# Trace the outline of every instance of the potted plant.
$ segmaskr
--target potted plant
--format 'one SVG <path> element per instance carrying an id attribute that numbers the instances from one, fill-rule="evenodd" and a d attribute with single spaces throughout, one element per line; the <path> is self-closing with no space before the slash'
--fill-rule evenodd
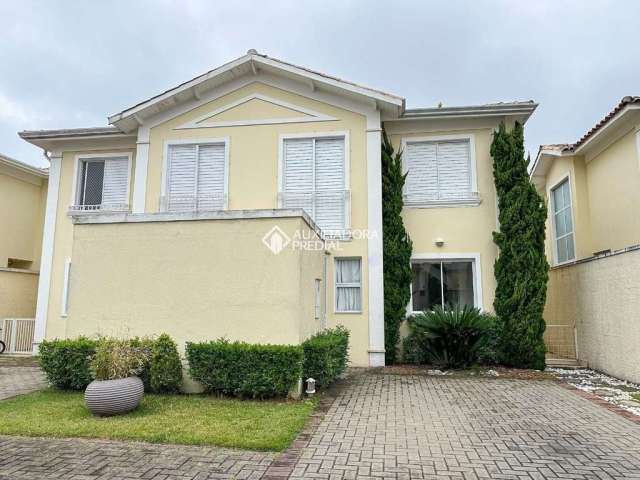
<path id="1" fill-rule="evenodd" d="M 115 415 L 129 412 L 137 407 L 144 393 L 143 382 L 139 377 L 149 360 L 148 350 L 140 346 L 133 346 L 130 341 L 106 338 L 100 341 L 91 362 L 91 370 L 94 380 L 86 388 L 84 397 L 87 407 L 94 415 L 103 416 Z"/>

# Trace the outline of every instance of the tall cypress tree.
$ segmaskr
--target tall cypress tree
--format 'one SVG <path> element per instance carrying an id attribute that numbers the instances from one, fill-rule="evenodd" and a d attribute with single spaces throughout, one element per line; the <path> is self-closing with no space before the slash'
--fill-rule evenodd
<path id="1" fill-rule="evenodd" d="M 523 126 L 517 121 L 514 128 L 508 132 L 503 123 L 494 134 L 491 150 L 495 183 L 498 199 L 500 232 L 494 232 L 494 241 L 499 249 L 499 256 L 495 263 L 494 271 L 497 282 L 494 304 L 495 311 L 499 319 L 502 332 L 500 341 L 501 361 L 507 365 L 522 368 L 544 369 L 545 365 L 545 347 L 543 339 L 545 324 L 543 317 L 549 268 L 544 251 L 546 205 L 529 179 L 527 168 L 530 159 L 525 160 Z"/>
<path id="2" fill-rule="evenodd" d="M 406 307 L 410 299 L 410 288 L 412 276 L 410 263 L 412 248 L 412 243 L 405 229 L 401 214 L 403 207 L 402 192 L 406 177 L 402 172 L 401 152 L 396 153 L 385 131 L 383 129 L 382 156 L 382 187 L 384 290 L 385 353 L 385 360 L 388 365 L 396 362 L 399 336 L 399 327 L 406 314 Z"/>

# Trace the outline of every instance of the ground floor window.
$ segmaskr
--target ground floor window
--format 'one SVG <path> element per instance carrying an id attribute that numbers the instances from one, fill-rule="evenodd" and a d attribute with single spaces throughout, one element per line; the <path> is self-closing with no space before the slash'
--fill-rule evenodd
<path id="1" fill-rule="evenodd" d="M 340 313 L 359 312 L 362 310 L 361 296 L 361 258 L 336 258 L 335 263 L 335 311 Z"/>
<path id="2" fill-rule="evenodd" d="M 444 307 L 448 305 L 468 306 L 475 306 L 474 264 L 472 260 L 412 260 L 412 310 L 416 312 L 431 310 L 437 305 Z"/>

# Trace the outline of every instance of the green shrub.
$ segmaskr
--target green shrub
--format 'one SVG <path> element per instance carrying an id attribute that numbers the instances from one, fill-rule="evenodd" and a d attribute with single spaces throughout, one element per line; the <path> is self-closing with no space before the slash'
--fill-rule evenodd
<path id="1" fill-rule="evenodd" d="M 90 365 L 92 375 L 97 380 L 109 380 L 120 379 L 139 375 L 145 368 L 149 360 L 148 352 L 142 347 L 134 346 L 130 340 L 117 339 L 113 338 L 102 338 L 98 343 Z"/>
<path id="2" fill-rule="evenodd" d="M 478 351 L 478 358 L 477 360 L 480 365 L 495 365 L 499 363 L 501 358 L 500 346 L 502 330 L 500 321 L 496 316 L 488 313 L 483 313 L 483 315 L 489 324 L 489 328 L 485 337 Z"/>
<path id="3" fill-rule="evenodd" d="M 404 363 L 420 365 L 428 363 L 429 359 L 420 341 L 419 334 L 411 330 L 410 333 L 402 340 L 402 359 Z"/>
<path id="4" fill-rule="evenodd" d="M 145 353 L 145 362 L 142 371 L 137 375 L 143 382 L 145 392 L 152 392 L 150 375 L 151 365 L 151 359 L 154 340 L 149 337 L 135 337 L 130 340 L 131 346 L 142 349 Z"/>
<path id="5" fill-rule="evenodd" d="M 158 393 L 174 393 L 179 391 L 182 380 L 182 365 L 180 357 L 177 350 L 177 345 L 168 334 L 162 334 L 152 343 L 149 374 L 151 391 Z"/>
<path id="6" fill-rule="evenodd" d="M 341 326 L 332 329 L 327 329 L 307 339 L 302 345 L 304 353 L 303 376 L 303 380 L 310 378 L 315 378 L 317 387 L 325 387 L 329 385 L 346 369 L 348 359 L 349 331 L 345 328 Z"/>
<path id="7" fill-rule="evenodd" d="M 98 341 L 82 337 L 74 339 L 43 340 L 39 347 L 39 363 L 49 383 L 57 388 L 63 389 L 82 390 L 93 380 L 90 370 L 90 359 L 95 353 Z"/>
<path id="8" fill-rule="evenodd" d="M 186 348 L 190 377 L 204 385 L 206 391 L 242 397 L 261 398 L 284 396 L 296 385 L 302 375 L 303 351 L 301 346 L 251 344 L 240 342 L 230 342 L 224 339 L 204 343 L 187 343 Z"/>
<path id="9" fill-rule="evenodd" d="M 457 306 L 444 308 L 437 307 L 432 311 L 416 315 L 408 319 L 410 328 L 418 355 L 424 355 L 424 359 L 438 366 L 456 368 L 468 366 L 478 361 L 480 350 L 487 340 L 491 325 L 491 320 L 476 308 L 465 306 L 461 308 Z"/>

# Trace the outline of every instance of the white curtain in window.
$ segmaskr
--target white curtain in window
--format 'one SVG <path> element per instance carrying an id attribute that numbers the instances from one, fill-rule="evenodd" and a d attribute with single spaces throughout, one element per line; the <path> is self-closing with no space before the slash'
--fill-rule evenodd
<path id="1" fill-rule="evenodd" d="M 336 268 L 336 310 L 342 312 L 361 311 L 361 263 L 360 259 L 337 259 L 335 264 Z"/>

